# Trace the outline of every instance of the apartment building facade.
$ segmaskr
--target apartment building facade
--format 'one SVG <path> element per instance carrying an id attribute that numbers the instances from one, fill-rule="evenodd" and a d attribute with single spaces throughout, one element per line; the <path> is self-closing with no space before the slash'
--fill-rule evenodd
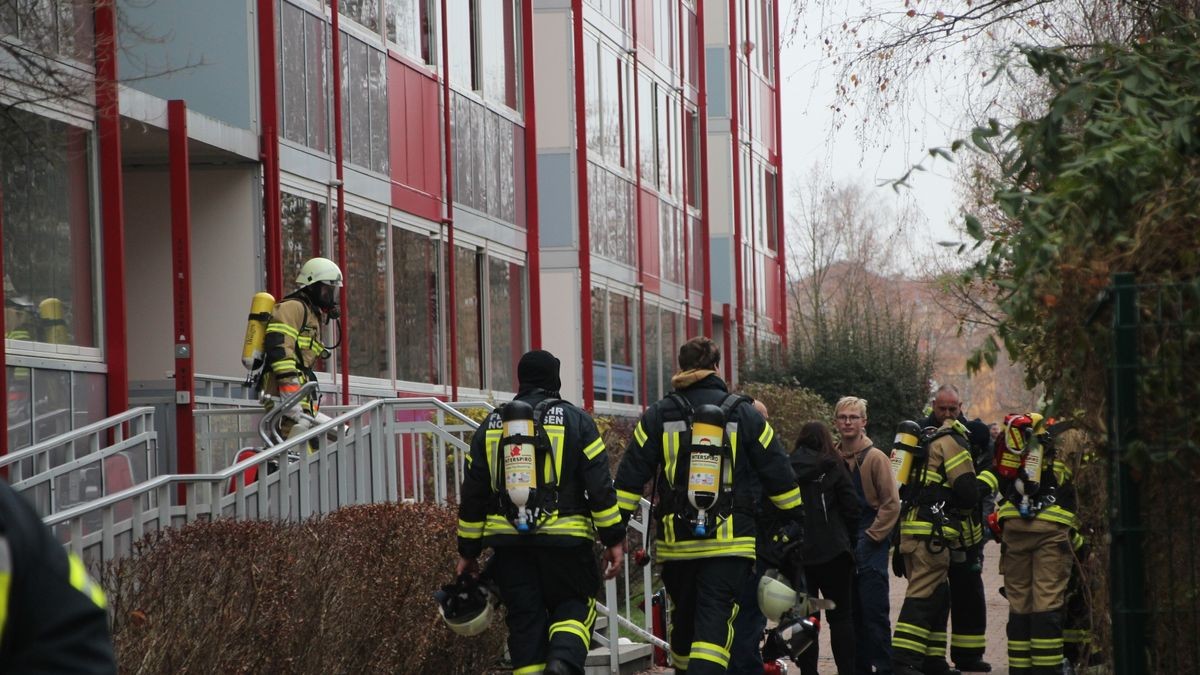
<path id="1" fill-rule="evenodd" d="M 7 114 L 0 116 L 0 211 L 6 300 L 4 357 L 9 451 L 126 409 L 130 400 L 201 377 L 241 377 L 239 346 L 252 294 L 264 289 L 279 297 L 293 290 L 292 278 L 304 258 L 322 254 L 340 263 L 347 277 L 342 329 L 327 336 L 337 346 L 319 374 L 335 401 L 402 395 L 505 399 L 516 389 L 515 361 L 529 347 L 548 347 L 563 359 L 564 396 L 603 412 L 632 414 L 667 391 L 676 346 L 689 335 L 708 332 L 727 344 L 729 375 L 735 377 L 738 357 L 784 341 L 776 54 L 778 9 L 772 0 L 257 0 L 195 3 L 41 0 L 0 17 L 5 53 L 36 54 L 46 71 L 31 79 L 0 65 Z"/>

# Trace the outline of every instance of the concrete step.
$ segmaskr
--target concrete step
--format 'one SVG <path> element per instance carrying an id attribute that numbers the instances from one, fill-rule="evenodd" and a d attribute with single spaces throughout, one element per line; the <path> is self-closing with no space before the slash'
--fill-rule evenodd
<path id="1" fill-rule="evenodd" d="M 625 638 L 621 638 L 621 643 L 618 647 L 619 671 L 620 675 L 632 675 L 650 669 L 653 664 L 653 649 L 651 645 L 644 643 L 634 643 Z M 606 675 L 610 673 L 610 647 L 595 647 L 589 651 L 585 664 L 585 675 Z"/>

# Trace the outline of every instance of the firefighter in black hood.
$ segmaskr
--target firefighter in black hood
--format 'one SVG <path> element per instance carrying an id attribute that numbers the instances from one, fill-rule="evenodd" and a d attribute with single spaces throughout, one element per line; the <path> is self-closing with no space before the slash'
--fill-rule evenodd
<path id="1" fill-rule="evenodd" d="M 671 656 L 676 673 L 725 673 L 729 665 L 734 621 L 740 609 L 735 599 L 744 580 L 752 573 L 756 555 L 755 497 L 745 489 L 750 473 L 757 474 L 764 494 L 795 522 L 803 519 L 801 494 L 773 428 L 753 407 L 748 397 L 730 395 L 725 383 L 716 375 L 721 353 L 712 339 L 700 337 L 687 341 L 679 350 L 679 372 L 671 379 L 675 392 L 649 407 L 639 421 L 617 472 L 616 488 L 623 515 L 635 511 L 647 481 L 655 480 L 658 502 L 655 508 L 656 558 L 662 565 L 662 579 L 672 602 Z"/>
<path id="2" fill-rule="evenodd" d="M 560 398 L 559 360 L 545 350 L 527 352 L 518 363 L 519 392 L 515 400 L 489 414 L 473 436 L 459 507 L 457 574 L 479 576 L 478 556 L 486 545 L 495 549 L 484 575 L 494 582 L 507 609 L 508 644 L 515 674 L 582 675 L 596 616 L 595 597 L 602 579 L 592 547 L 597 535 L 604 546 L 605 578 L 613 578 L 620 570 L 624 554 L 625 531 L 611 477 L 607 451 L 590 415 Z"/>

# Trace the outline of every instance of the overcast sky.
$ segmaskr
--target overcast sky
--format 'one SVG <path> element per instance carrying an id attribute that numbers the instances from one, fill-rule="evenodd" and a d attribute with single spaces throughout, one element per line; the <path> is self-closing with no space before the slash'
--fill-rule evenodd
<path id="1" fill-rule="evenodd" d="M 961 240 L 956 211 L 958 200 L 952 178 L 955 167 L 943 161 L 924 161 L 930 171 L 914 173 L 910 183 L 913 188 L 898 196 L 890 186 L 876 187 L 879 183 L 899 177 L 913 164 L 922 160 L 930 146 L 948 146 L 953 139 L 966 136 L 969 128 L 959 103 L 948 101 L 932 73 L 905 83 L 912 95 L 908 104 L 890 113 L 883 124 L 870 125 L 864 139 L 856 130 L 865 112 L 853 106 L 844 118 L 830 108 L 838 103 L 834 90 L 841 71 L 824 56 L 817 27 L 842 24 L 840 13 L 862 12 L 860 3 L 847 2 L 842 10 L 824 8 L 823 3 L 805 2 L 808 14 L 801 23 L 801 31 L 790 41 L 784 37 L 781 56 L 784 181 L 788 196 L 798 180 L 806 180 L 815 161 L 836 182 L 857 182 L 876 191 L 891 205 L 906 198 L 916 205 L 925 220 L 913 224 L 913 246 L 921 249 L 920 238 L 929 241 Z M 784 0 L 780 14 L 787 14 L 789 2 Z M 784 210 L 792 209 L 789 196 Z"/>

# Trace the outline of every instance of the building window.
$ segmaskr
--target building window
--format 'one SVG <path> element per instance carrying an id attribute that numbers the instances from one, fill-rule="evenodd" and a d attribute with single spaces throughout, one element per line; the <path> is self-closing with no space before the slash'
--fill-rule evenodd
<path id="1" fill-rule="evenodd" d="M 637 379 L 634 368 L 637 342 L 639 338 L 636 317 L 636 304 L 632 298 L 598 288 L 592 288 L 593 393 L 595 400 L 619 403 L 635 403 L 637 399 Z"/>
<path id="2" fill-rule="evenodd" d="M 0 118 L 0 188 L 4 251 L 5 338 L 16 340 L 87 347 L 97 347 L 98 322 L 96 314 L 97 290 L 93 268 L 92 197 L 90 189 L 90 133 L 86 130 L 10 107 Z"/>
<path id="3" fill-rule="evenodd" d="M 346 75 L 342 81 L 343 111 L 342 130 L 347 161 L 376 172 L 386 174 L 389 168 L 388 143 L 388 124 L 386 81 L 386 56 L 384 52 L 373 48 L 343 32 L 342 67 Z"/>
<path id="4" fill-rule="evenodd" d="M 778 228 L 779 224 L 777 210 L 777 176 L 773 171 L 764 168 L 763 174 L 764 224 L 767 249 L 773 252 L 778 251 Z"/>
<path id="5" fill-rule="evenodd" d="M 640 168 L 643 183 L 658 186 L 659 170 L 659 156 L 657 150 L 657 113 L 658 101 L 657 84 L 652 83 L 650 79 L 644 75 L 639 75 L 638 117 Z"/>
<path id="6" fill-rule="evenodd" d="M 663 358 L 662 351 L 659 341 L 659 308 L 654 306 L 647 306 L 645 312 L 645 330 L 646 370 L 644 374 L 647 387 L 646 392 L 649 401 L 657 401 L 670 392 L 662 390 L 662 374 Z"/>
<path id="7" fill-rule="evenodd" d="M 684 281 L 682 260 L 685 254 L 683 234 L 683 215 L 679 209 L 665 202 L 660 202 L 659 207 L 660 211 L 659 224 L 660 273 L 663 280 L 683 285 Z"/>
<path id="8" fill-rule="evenodd" d="M 326 206 L 319 202 L 283 192 L 281 202 L 281 212 L 283 268 L 285 279 L 298 272 L 303 263 L 310 258 L 318 256 L 326 256 L 325 236 Z"/>
<path id="9" fill-rule="evenodd" d="M 379 0 L 341 0 L 339 7 L 339 14 L 353 20 L 374 32 L 379 32 Z"/>
<path id="10" fill-rule="evenodd" d="M 701 176 L 701 165 L 699 153 L 700 146 L 699 141 L 699 121 L 697 112 L 689 109 L 685 118 L 684 140 L 685 144 L 685 167 L 687 183 L 687 205 L 694 207 L 699 206 L 699 196 Z"/>
<path id="11" fill-rule="evenodd" d="M 631 267 L 636 265 L 636 251 L 635 184 L 620 175 L 613 173 L 594 163 L 588 162 L 588 186 L 590 233 L 590 248 L 593 253 L 622 263 Z"/>
<path id="12" fill-rule="evenodd" d="M 15 35 L 32 53 L 63 56 L 87 63 L 93 63 L 94 55 L 93 3 L 89 0 L 29 0 L 21 1 L 5 0 L 0 2 L 0 35 Z"/>
<path id="13" fill-rule="evenodd" d="M 684 340 L 682 332 L 681 320 L 680 315 L 663 308 L 660 318 L 660 334 L 662 361 L 662 390 L 664 396 L 673 390 L 671 379 L 678 369 L 677 358 L 677 352 Z"/>
<path id="14" fill-rule="evenodd" d="M 391 378 L 388 362 L 389 344 L 387 334 L 389 296 L 386 277 L 387 255 L 387 224 L 379 220 L 353 213 L 346 213 L 347 265 L 345 272 L 348 302 L 350 351 L 349 373 L 353 375 L 387 379 Z"/>
<path id="15" fill-rule="evenodd" d="M 433 0 L 386 0 L 386 12 L 387 36 L 389 40 L 399 45 L 401 52 L 426 64 L 436 64 L 436 13 L 433 7 Z"/>
<path id="16" fill-rule="evenodd" d="M 456 93 L 452 94 L 452 141 L 454 145 L 454 182 L 456 202 L 505 222 L 521 225 L 517 220 L 517 194 L 524 186 L 524 167 L 518 167 L 516 157 L 519 128 L 506 118 L 465 96 Z"/>
<path id="17" fill-rule="evenodd" d="M 392 259 L 393 263 L 393 301 L 395 306 L 396 376 L 399 380 L 431 384 L 440 384 L 439 295 L 440 244 L 428 235 L 393 227 Z"/>
<path id="18" fill-rule="evenodd" d="M 525 305 L 525 277 L 524 268 L 518 264 L 492 258 L 488 265 L 489 336 L 487 341 L 490 346 L 490 389 L 511 392 L 517 391 L 516 366 L 527 347 L 527 313 Z"/>
<path id="19" fill-rule="evenodd" d="M 282 91 L 279 114 L 283 137 L 322 153 L 329 151 L 330 111 L 329 67 L 330 55 L 329 48 L 330 28 L 323 18 L 311 14 L 287 2 L 281 2 L 279 15 L 280 77 Z"/>
<path id="20" fill-rule="evenodd" d="M 482 331 L 482 322 L 480 316 L 480 267 L 481 255 L 474 249 L 457 247 L 454 252 L 456 265 L 455 274 L 455 308 L 457 341 L 458 385 L 478 389 L 483 388 Z"/>

